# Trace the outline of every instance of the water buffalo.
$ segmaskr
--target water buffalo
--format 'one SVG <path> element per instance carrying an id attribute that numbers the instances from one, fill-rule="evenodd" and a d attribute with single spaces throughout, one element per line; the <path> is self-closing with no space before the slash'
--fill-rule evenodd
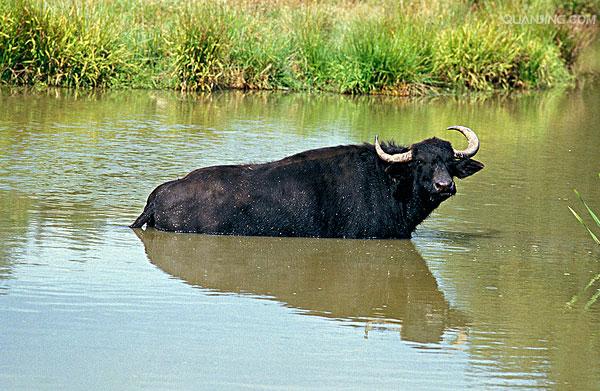
<path id="1" fill-rule="evenodd" d="M 470 158 L 479 150 L 479 140 L 471 129 L 461 126 L 447 128 L 461 132 L 469 141 L 466 150 L 454 150 L 449 142 L 434 137 L 406 147 L 388 143 L 380 144 L 376 136 L 374 144 L 348 145 L 316 149 L 296 154 L 277 161 L 261 164 L 212 166 L 195 170 L 183 178 L 161 184 L 149 196 L 144 211 L 130 227 L 138 228 L 144 225 L 167 231 L 258 236 L 336 237 L 347 238 L 409 238 L 416 227 L 443 201 L 456 193 L 453 177 L 464 178 L 482 169 L 483 164 Z"/>

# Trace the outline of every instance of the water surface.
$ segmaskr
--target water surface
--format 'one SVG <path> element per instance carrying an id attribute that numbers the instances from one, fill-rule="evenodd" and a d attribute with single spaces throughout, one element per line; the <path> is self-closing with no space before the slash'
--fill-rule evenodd
<path id="1" fill-rule="evenodd" d="M 76 95 L 63 91 L 41 94 L 1 91 L 0 95 L 0 389 L 204 389 L 273 388 L 428 389 L 563 388 L 600 389 L 600 303 L 586 311 L 582 307 L 598 286 L 582 294 L 583 287 L 600 271 L 600 252 L 566 207 L 582 210 L 572 190 L 576 187 L 596 210 L 600 210 L 600 117 L 600 87 L 480 100 L 476 97 L 417 100 L 272 93 L 245 94 L 232 92 L 197 97 L 160 92 L 117 92 Z M 310 148 L 372 141 L 375 134 L 407 145 L 435 135 L 464 147 L 463 137 L 442 129 L 455 124 L 466 124 L 478 132 L 482 146 L 477 158 L 487 165 L 483 171 L 458 183 L 458 193 L 419 227 L 411 241 L 220 237 L 127 229 L 156 185 L 206 165 L 269 161 Z M 575 294 L 582 296 L 570 310 L 565 305 Z"/>

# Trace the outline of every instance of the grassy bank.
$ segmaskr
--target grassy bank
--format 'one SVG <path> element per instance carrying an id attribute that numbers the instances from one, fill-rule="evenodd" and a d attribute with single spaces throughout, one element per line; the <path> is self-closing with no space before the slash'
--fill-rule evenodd
<path id="1" fill-rule="evenodd" d="M 302 2 L 295 0 L 247 1 L 103 0 L 58 0 L 48 1 L 6 0 L 0 4 L 0 79 L 7 84 L 45 86 L 133 88 L 165 88 L 187 90 L 211 90 L 219 88 L 317 90 L 347 93 L 380 93 L 398 95 L 422 94 L 432 90 L 502 90 L 543 88 L 572 83 L 574 79 L 573 65 L 580 51 L 592 41 L 600 23 L 595 19 L 600 7 L 598 0 L 551 0 L 488 2 L 474 0 L 452 1 L 427 0 L 420 2 L 331 0 L 322 2 Z M 572 24 L 570 15 L 582 15 Z"/>

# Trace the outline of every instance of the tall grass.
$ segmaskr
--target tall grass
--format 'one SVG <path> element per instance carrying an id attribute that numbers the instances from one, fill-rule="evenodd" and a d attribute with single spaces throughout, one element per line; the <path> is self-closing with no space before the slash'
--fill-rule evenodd
<path id="1" fill-rule="evenodd" d="M 181 24 L 177 26 L 173 38 L 173 43 L 171 48 L 173 59 L 173 71 L 180 89 L 185 90 L 211 90 L 223 84 L 222 80 L 224 76 L 224 55 L 226 51 L 227 42 L 226 31 L 228 22 L 224 10 L 216 8 L 188 14 L 181 19 Z"/>
<path id="2" fill-rule="evenodd" d="M 332 65 L 332 78 L 341 93 L 370 93 L 380 91 L 387 91 L 396 93 L 405 91 L 407 85 L 433 85 L 431 56 L 433 51 L 432 44 L 432 35 L 422 23 L 412 24 L 407 20 L 400 17 L 385 19 L 371 18 L 354 20 L 349 23 L 348 30 L 340 44 L 336 60 Z"/>
<path id="3" fill-rule="evenodd" d="M 106 87 L 123 81 L 136 71 L 128 52 L 120 41 L 104 28 L 105 20 L 86 18 L 82 11 L 72 6 L 63 13 L 55 13 L 51 8 L 26 2 L 17 4 L 14 8 L 0 16 L 0 76 L 2 80 L 17 84 L 32 84 L 57 85 L 71 87 Z"/>
<path id="4" fill-rule="evenodd" d="M 298 27 L 292 31 L 290 45 L 296 49 L 293 58 L 292 68 L 295 73 L 300 85 L 306 89 L 325 89 L 330 82 L 329 78 L 331 63 L 331 54 L 334 49 L 334 43 L 332 37 L 334 35 L 335 21 L 335 15 L 329 10 L 321 10 L 308 8 L 300 12 L 296 12 L 292 17 L 292 24 Z"/>
<path id="5" fill-rule="evenodd" d="M 548 87 L 569 81 L 571 77 L 558 49 L 551 43 L 542 39 L 531 32 L 507 29 L 496 22 L 474 20 L 469 24 L 463 25 L 454 30 L 445 30 L 438 38 L 436 42 L 437 49 L 434 54 L 435 71 L 444 82 L 458 88 L 465 88 L 475 90 L 534 88 Z"/>
<path id="6" fill-rule="evenodd" d="M 573 82 L 572 65 L 583 48 L 589 44 L 598 30 L 597 25 L 545 24 L 506 24 L 506 16 L 576 14 L 595 16 L 600 8 L 597 0 L 513 0 L 500 3 L 465 0 L 454 1 L 428 0 L 417 3 L 387 0 L 356 2 L 349 0 L 332 0 L 321 2 L 300 2 L 296 0 L 274 0 L 269 2 L 221 0 L 192 1 L 158 0 L 6 0 L 0 4 L 0 79 L 3 83 L 48 86 L 93 87 L 175 88 L 183 90 L 212 90 L 220 88 L 318 90 L 355 94 L 421 94 L 431 90 L 504 90 L 542 88 Z"/>

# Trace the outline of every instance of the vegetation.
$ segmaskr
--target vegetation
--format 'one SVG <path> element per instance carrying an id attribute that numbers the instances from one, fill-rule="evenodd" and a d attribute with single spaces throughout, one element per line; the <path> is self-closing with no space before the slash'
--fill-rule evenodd
<path id="1" fill-rule="evenodd" d="M 572 83 L 574 77 L 572 66 L 581 50 L 592 41 L 597 31 L 596 15 L 600 9 L 599 0 L 514 0 L 499 2 L 425 0 L 417 4 L 387 0 L 357 2 L 346 0 L 331 0 L 323 2 L 301 2 L 296 0 L 246 1 L 220 0 L 195 1 L 155 0 L 4 0 L 0 6 L 0 81 L 15 85 L 82 87 L 173 88 L 184 90 L 211 90 L 219 88 L 317 90 L 356 94 L 375 93 L 398 95 L 420 94 L 433 90 L 506 90 L 543 88 Z M 523 18 L 563 16 L 568 22 L 570 15 L 581 15 L 577 23 L 556 23 Z"/>
<path id="2" fill-rule="evenodd" d="M 595 224 L 599 235 L 600 233 L 600 220 L 597 215 L 587 204 L 583 199 L 577 190 L 575 190 L 576 195 Z M 600 241 L 597 234 L 592 230 L 580 215 L 569 206 L 569 209 L 582 226 L 586 229 L 596 244 L 600 245 Z M 588 309 L 592 305 L 600 298 L 600 288 L 597 288 L 596 291 L 587 302 L 584 308 Z M 600 274 L 598 274 L 590 280 L 590 281 L 583 290 L 582 294 L 588 292 L 596 283 L 600 281 Z M 580 295 L 575 295 L 567 305 L 571 307 L 578 301 Z"/>

